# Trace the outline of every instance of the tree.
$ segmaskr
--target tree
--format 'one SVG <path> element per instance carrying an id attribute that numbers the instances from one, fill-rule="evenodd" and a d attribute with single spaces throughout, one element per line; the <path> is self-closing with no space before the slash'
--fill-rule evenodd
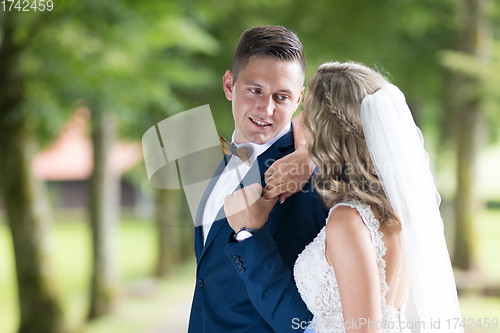
<path id="1" fill-rule="evenodd" d="M 51 260 L 51 256 L 48 236 L 50 223 L 47 214 L 47 204 L 42 185 L 36 182 L 31 173 L 31 160 L 36 148 L 34 131 L 30 123 L 32 114 L 25 107 L 26 99 L 26 87 L 20 59 L 31 41 L 30 36 L 35 35 L 37 24 L 44 20 L 44 16 L 38 16 L 39 21 L 35 21 L 24 40 L 16 39 L 20 23 L 12 12 L 1 13 L 0 76 L 0 147 L 0 184 L 4 199 L 7 217 L 13 240 L 16 267 L 20 314 L 19 333 L 57 333 L 63 330 L 61 309 L 58 300 Z"/>
<path id="2" fill-rule="evenodd" d="M 118 289 L 118 275 L 114 253 L 115 235 L 119 220 L 119 201 L 120 181 L 119 176 L 110 167 L 110 150 L 112 143 L 116 141 L 117 123 L 113 115 L 100 109 L 94 105 L 92 115 L 92 136 L 94 168 L 89 183 L 89 209 L 92 234 L 93 254 L 93 264 L 91 288 L 91 301 L 88 318 L 93 319 L 113 312 Z"/>
<path id="3" fill-rule="evenodd" d="M 91 291 L 91 303 L 88 318 L 92 319 L 109 314 L 113 311 L 117 293 L 118 279 L 112 250 L 118 221 L 119 202 L 118 197 L 119 179 L 109 168 L 109 148 L 118 137 L 138 139 L 150 127 L 167 116 L 183 110 L 172 88 L 177 85 L 192 88 L 206 83 L 207 72 L 190 64 L 192 54 L 211 52 L 215 45 L 210 36 L 197 26 L 196 21 L 186 17 L 183 7 L 173 1 L 159 3 L 151 1 L 135 2 L 115 1 L 111 3 L 100 2 L 82 6 L 68 26 L 68 30 L 79 37 L 78 42 L 92 45 L 83 54 L 72 39 L 66 46 L 72 66 L 68 69 L 73 81 L 79 85 L 79 95 L 91 111 L 94 154 L 94 169 L 89 185 L 90 221 L 93 238 L 93 267 Z M 92 13 L 91 17 L 81 15 L 84 13 Z M 172 235 L 163 235 L 164 240 Z M 159 228 L 162 233 L 166 228 Z"/>
<path id="4" fill-rule="evenodd" d="M 456 179 L 457 186 L 454 201 L 454 207 L 456 223 L 455 238 L 454 242 L 455 246 L 452 261 L 455 267 L 465 270 L 473 269 L 475 251 L 474 224 L 477 215 L 479 203 L 477 199 L 475 185 L 475 166 L 477 159 L 477 151 L 480 144 L 481 121 L 484 116 L 484 103 L 486 94 L 484 80 L 484 76 L 481 72 L 481 67 L 487 66 L 491 60 L 492 46 L 492 33 L 487 11 L 487 0 L 464 0 L 461 4 L 459 15 L 462 19 L 457 32 L 457 44 L 455 53 L 444 53 L 443 64 L 452 71 L 449 76 L 448 85 L 447 113 L 452 121 L 453 136 L 455 144 L 457 164 Z M 461 69 L 457 68 L 456 56 L 466 56 L 465 66 Z"/>
<path id="5" fill-rule="evenodd" d="M 182 193 L 178 190 L 169 190 L 155 189 L 156 202 L 154 207 L 156 207 L 155 218 L 157 229 L 158 242 L 159 246 L 157 263 L 156 264 L 155 275 L 160 278 L 165 278 L 171 273 L 174 265 L 180 261 L 181 256 L 180 252 L 181 248 L 181 234 L 179 229 L 181 220 L 181 197 Z"/>

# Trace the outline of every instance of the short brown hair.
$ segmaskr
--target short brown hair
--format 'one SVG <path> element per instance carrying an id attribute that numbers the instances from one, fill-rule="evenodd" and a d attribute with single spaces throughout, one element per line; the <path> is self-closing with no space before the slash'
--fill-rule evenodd
<path id="1" fill-rule="evenodd" d="M 306 64 L 302 45 L 296 34 L 289 30 L 281 26 L 259 26 L 245 30 L 240 37 L 236 47 L 232 63 L 231 70 L 233 77 L 233 84 L 236 82 L 239 72 L 244 69 L 247 64 L 250 57 L 255 55 L 270 56 L 278 60 L 299 61 L 305 77 L 305 70 Z"/>

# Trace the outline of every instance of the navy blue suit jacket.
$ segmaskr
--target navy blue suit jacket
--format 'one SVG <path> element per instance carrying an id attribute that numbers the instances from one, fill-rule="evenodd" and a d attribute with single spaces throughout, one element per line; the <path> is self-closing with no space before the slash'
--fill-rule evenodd
<path id="1" fill-rule="evenodd" d="M 267 224 L 252 237 L 239 243 L 235 242 L 233 237 L 234 233 L 225 218 L 224 207 L 220 210 L 203 246 L 203 232 L 199 226 L 195 229 L 195 250 L 197 262 L 196 284 L 189 324 L 189 333 L 284 332 L 299 332 L 293 322 L 312 321 L 312 316 L 298 293 L 293 276 L 293 266 L 298 255 L 314 238 L 325 224 L 327 210 L 318 195 L 313 189 L 311 178 L 303 190 L 286 199 L 283 204 L 277 203 L 271 212 Z M 264 187 L 264 173 L 274 161 L 294 151 L 293 131 L 291 130 L 261 155 L 240 184 L 245 186 L 259 181 Z M 210 182 L 200 202 L 196 218 L 196 225 L 200 225 L 200 221 L 207 198 L 228 161 L 225 157 Z"/>

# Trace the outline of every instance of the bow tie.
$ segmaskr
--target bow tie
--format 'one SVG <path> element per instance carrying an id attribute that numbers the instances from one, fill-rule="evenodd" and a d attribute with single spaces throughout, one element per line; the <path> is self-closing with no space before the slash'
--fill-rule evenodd
<path id="1" fill-rule="evenodd" d="M 239 157 L 241 161 L 245 163 L 246 165 L 250 167 L 251 165 L 249 159 L 249 157 L 247 151 L 243 148 L 237 148 L 235 144 L 233 143 L 229 143 L 226 139 L 219 135 L 219 139 L 222 146 L 222 148 L 225 154 L 231 156 L 231 155 L 235 155 Z"/>

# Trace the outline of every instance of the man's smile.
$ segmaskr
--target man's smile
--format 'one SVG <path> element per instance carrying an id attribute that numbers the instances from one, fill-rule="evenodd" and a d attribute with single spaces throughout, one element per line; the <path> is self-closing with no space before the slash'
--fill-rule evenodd
<path id="1" fill-rule="evenodd" d="M 269 123 L 261 120 L 259 120 L 249 117 L 250 120 L 255 124 L 256 124 L 261 127 L 267 127 L 273 125 Z"/>

